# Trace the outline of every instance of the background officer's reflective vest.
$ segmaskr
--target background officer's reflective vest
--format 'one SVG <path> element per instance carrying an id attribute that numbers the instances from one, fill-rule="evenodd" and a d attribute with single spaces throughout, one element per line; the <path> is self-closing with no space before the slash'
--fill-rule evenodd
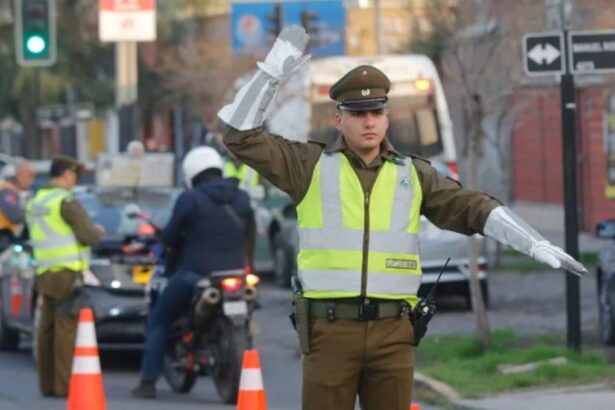
<path id="1" fill-rule="evenodd" d="M 259 185 L 259 176 L 256 171 L 245 164 L 241 164 L 238 169 L 233 161 L 228 160 L 225 164 L 224 177 L 228 178 L 233 177 L 239 179 L 240 183 L 240 187 L 251 188 Z"/>
<path id="2" fill-rule="evenodd" d="M 364 194 L 361 184 L 348 159 L 342 154 L 323 154 L 314 170 L 309 188 L 304 198 L 297 207 L 300 237 L 300 251 L 298 257 L 299 278 L 302 284 L 304 297 L 320 299 L 361 296 L 362 272 L 366 268 L 366 296 L 387 299 L 405 299 L 414 305 L 421 278 L 419 251 L 420 210 L 422 199 L 422 191 L 416 171 L 408 159 L 404 165 L 397 165 L 390 161 L 385 161 L 380 170 L 369 195 Z M 365 261 L 363 257 L 364 247 L 370 250 Z"/>
<path id="3" fill-rule="evenodd" d="M 63 200 L 73 194 L 62 188 L 44 188 L 39 190 L 33 199 L 27 204 L 26 217 L 29 229 L 31 241 L 34 251 L 34 258 L 37 264 L 37 274 L 41 274 L 47 271 L 58 271 L 66 269 L 79 272 L 89 268 L 89 247 L 80 245 L 71 227 L 61 216 L 61 205 Z"/>
<path id="4" fill-rule="evenodd" d="M 21 224 L 15 224 L 8 219 L 4 214 L 4 213 L 0 211 L 0 230 L 5 229 L 10 230 L 13 234 L 17 235 L 21 229 Z M 19 200 L 20 195 L 18 190 L 15 185 L 8 181 L 2 181 L 0 184 L 0 190 L 4 190 L 7 189 L 13 191 L 15 194 L 16 200 Z"/>

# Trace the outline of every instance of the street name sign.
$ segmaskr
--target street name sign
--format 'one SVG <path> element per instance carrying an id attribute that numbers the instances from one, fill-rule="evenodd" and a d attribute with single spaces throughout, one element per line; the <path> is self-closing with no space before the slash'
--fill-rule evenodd
<path id="1" fill-rule="evenodd" d="M 569 33 L 568 51 L 572 74 L 590 74 L 606 72 L 615 72 L 615 31 L 580 31 Z"/>
<path id="2" fill-rule="evenodd" d="M 564 54 L 563 50 L 564 46 L 563 36 L 561 32 L 529 33 L 524 36 L 523 47 L 523 54 L 524 66 L 526 74 L 531 76 L 538 75 L 560 74 L 564 72 L 564 67 L 563 58 Z"/>
<path id="3" fill-rule="evenodd" d="M 144 42 L 156 40 L 156 0 L 99 0 L 99 39 L 103 42 Z"/>

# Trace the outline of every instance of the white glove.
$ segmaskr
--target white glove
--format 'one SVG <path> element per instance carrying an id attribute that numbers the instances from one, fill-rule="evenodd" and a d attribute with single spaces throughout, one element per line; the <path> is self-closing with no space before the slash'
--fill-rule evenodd
<path id="1" fill-rule="evenodd" d="M 283 29 L 264 61 L 257 63 L 259 69 L 252 79 L 241 88 L 232 103 L 222 108 L 218 113 L 219 118 L 232 127 L 239 130 L 247 130 L 256 128 L 262 125 L 266 118 L 270 107 L 280 83 L 298 69 L 308 60 L 310 56 L 301 57 L 310 38 L 301 26 L 288 26 Z"/>
<path id="2" fill-rule="evenodd" d="M 526 254 L 539 261 L 547 264 L 556 269 L 562 268 L 579 276 L 587 272 L 586 268 L 560 248 L 553 245 L 517 215 L 512 212 L 508 207 L 501 206 L 494 209 L 490 213 L 483 230 L 485 235 L 491 237 L 504 244 L 508 245 L 521 252 Z"/>
<path id="3" fill-rule="evenodd" d="M 539 261 L 547 264 L 554 268 L 562 268 L 570 272 L 580 276 L 587 273 L 587 269 L 573 258 L 558 247 L 553 245 L 546 240 L 544 241 L 538 241 L 530 248 L 529 255 Z"/>

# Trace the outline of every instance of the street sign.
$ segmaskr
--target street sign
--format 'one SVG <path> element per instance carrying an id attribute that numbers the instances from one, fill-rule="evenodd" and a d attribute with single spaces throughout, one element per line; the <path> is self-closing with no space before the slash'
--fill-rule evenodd
<path id="1" fill-rule="evenodd" d="M 569 45 L 568 49 L 571 66 L 571 70 L 573 74 L 590 74 L 615 71 L 615 31 L 579 31 L 579 32 L 569 32 Z"/>
<path id="2" fill-rule="evenodd" d="M 563 49 L 563 37 L 561 32 L 547 33 L 529 33 L 524 36 L 523 47 L 524 68 L 527 75 L 537 75 L 560 74 L 564 72 L 564 67 L 563 58 L 564 54 Z"/>
<path id="3" fill-rule="evenodd" d="M 155 0 L 99 0 L 99 39 L 103 42 L 139 42 L 152 41 L 156 40 L 156 4 Z"/>

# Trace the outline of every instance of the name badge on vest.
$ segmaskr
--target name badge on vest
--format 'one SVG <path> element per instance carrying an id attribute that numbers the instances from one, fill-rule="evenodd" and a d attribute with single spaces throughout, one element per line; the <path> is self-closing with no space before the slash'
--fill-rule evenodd
<path id="1" fill-rule="evenodd" d="M 401 269 L 416 270 L 417 268 L 417 263 L 415 260 L 401 259 L 386 259 L 386 267 L 388 268 L 397 269 Z"/>

